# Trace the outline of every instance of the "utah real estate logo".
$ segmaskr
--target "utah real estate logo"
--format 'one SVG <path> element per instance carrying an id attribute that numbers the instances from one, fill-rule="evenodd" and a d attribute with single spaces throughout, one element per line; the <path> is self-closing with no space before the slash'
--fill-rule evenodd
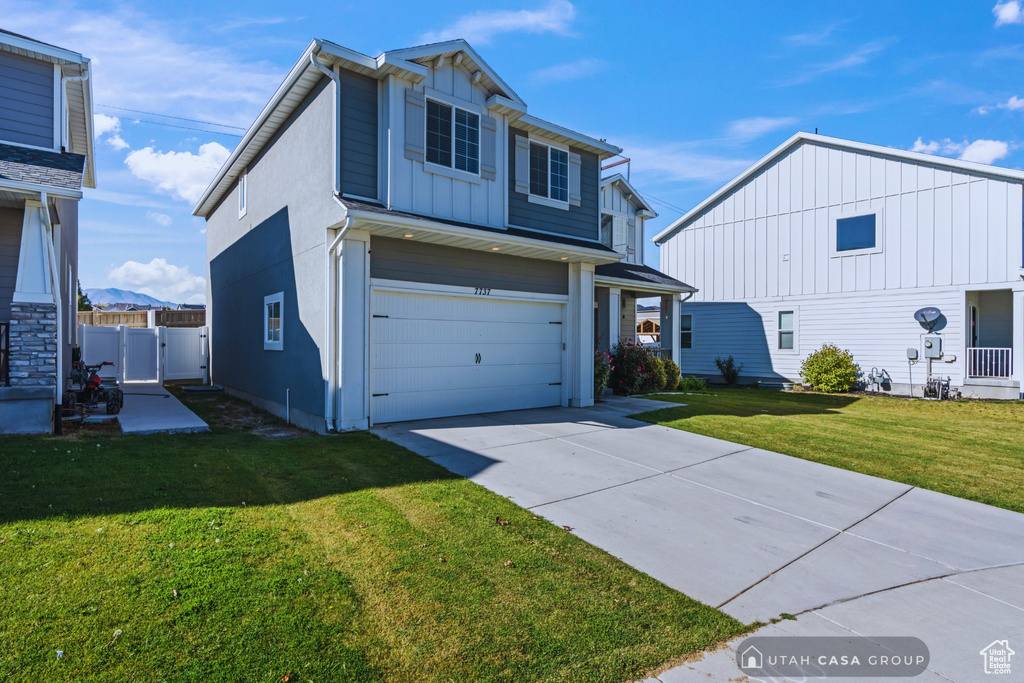
<path id="1" fill-rule="evenodd" d="M 996 640 L 980 651 L 984 661 L 984 674 L 1001 674 L 1005 675 L 1011 673 L 1011 659 L 1015 652 L 1009 647 L 1008 640 Z"/>

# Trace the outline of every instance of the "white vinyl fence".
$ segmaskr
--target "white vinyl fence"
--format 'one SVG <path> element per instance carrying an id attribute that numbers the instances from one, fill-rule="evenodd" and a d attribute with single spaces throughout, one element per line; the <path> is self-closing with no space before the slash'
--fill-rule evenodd
<path id="1" fill-rule="evenodd" d="M 165 327 L 143 328 L 87 326 L 79 325 L 79 341 L 83 361 L 88 365 L 111 361 L 115 365 L 104 367 L 100 372 L 101 377 L 115 379 L 119 382 L 161 382 L 169 380 L 198 379 L 208 383 L 208 328 L 169 328 Z"/>

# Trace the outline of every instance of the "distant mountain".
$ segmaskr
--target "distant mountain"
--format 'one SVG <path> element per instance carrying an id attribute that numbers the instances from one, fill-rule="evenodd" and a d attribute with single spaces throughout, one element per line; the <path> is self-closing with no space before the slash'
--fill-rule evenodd
<path id="1" fill-rule="evenodd" d="M 175 303 L 160 300 L 145 294 L 114 288 L 90 288 L 83 291 L 94 305 L 120 303 L 143 304 L 143 305 L 176 307 Z"/>

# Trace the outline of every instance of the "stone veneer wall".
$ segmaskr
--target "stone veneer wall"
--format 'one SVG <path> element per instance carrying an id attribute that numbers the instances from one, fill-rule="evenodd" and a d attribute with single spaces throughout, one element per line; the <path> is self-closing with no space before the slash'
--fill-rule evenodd
<path id="1" fill-rule="evenodd" d="M 11 387 L 52 386 L 57 385 L 56 368 L 56 359 L 58 350 L 57 335 L 56 306 L 51 303 L 44 304 L 34 303 L 12 303 L 11 308 L 10 333 L 10 383 Z"/>

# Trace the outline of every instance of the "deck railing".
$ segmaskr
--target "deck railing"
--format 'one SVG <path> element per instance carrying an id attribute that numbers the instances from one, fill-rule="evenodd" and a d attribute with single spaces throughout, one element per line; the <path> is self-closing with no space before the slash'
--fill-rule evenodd
<path id="1" fill-rule="evenodd" d="M 10 323 L 3 320 L 0 324 L 0 386 L 9 386 L 10 380 L 9 362 L 10 352 Z"/>
<path id="2" fill-rule="evenodd" d="M 1012 359 L 1013 353 L 1011 348 L 993 348 L 971 347 L 967 349 L 968 355 L 968 377 L 973 378 L 1000 379 L 1010 379 L 1013 375 Z"/>
<path id="3" fill-rule="evenodd" d="M 645 346 L 645 348 L 650 354 L 658 357 L 663 360 L 671 360 L 672 355 L 670 348 L 665 348 L 657 346 Z"/>

